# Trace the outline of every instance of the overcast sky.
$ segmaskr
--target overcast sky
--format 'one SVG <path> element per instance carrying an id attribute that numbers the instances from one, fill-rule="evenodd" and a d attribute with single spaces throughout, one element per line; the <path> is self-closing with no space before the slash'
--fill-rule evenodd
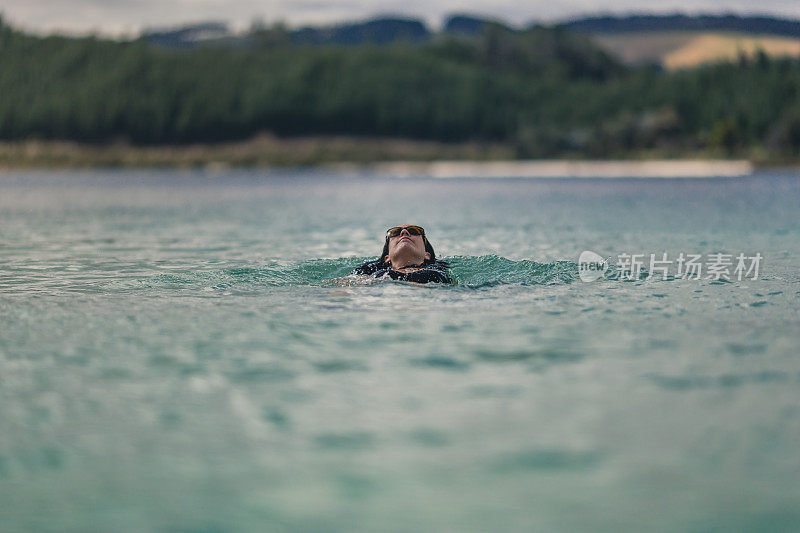
<path id="1" fill-rule="evenodd" d="M 0 0 L 0 14 L 13 25 L 30 30 L 49 32 L 55 30 L 75 33 L 134 34 L 143 28 L 164 27 L 187 23 L 212 20 L 229 22 L 234 28 L 243 28 L 258 19 L 268 22 L 281 20 L 293 26 L 309 23 L 315 24 L 367 18 L 374 15 L 397 14 L 422 18 L 436 28 L 445 14 L 463 12 L 493 16 L 514 24 L 524 24 L 534 21 L 554 21 L 586 14 L 660 12 L 716 13 L 731 12 L 743 14 L 764 13 L 800 18 L 800 0 L 765 0 L 755 3 L 750 0 L 566 0 L 558 2 L 551 0 L 502 0 L 491 2 L 472 0 L 194 0 Z"/>

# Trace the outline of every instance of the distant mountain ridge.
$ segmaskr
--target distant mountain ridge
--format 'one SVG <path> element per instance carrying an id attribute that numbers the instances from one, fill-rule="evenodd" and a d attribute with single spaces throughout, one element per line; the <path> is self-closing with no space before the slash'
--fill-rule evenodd
<path id="1" fill-rule="evenodd" d="M 309 44 L 320 45 L 327 44 L 356 45 L 366 43 L 381 45 L 398 41 L 419 42 L 427 40 L 432 36 L 431 32 L 421 20 L 409 18 L 385 17 L 372 19 L 363 22 L 349 23 L 325 27 L 305 27 L 290 32 L 290 40 L 296 44 Z"/>
<path id="2" fill-rule="evenodd" d="M 178 28 L 145 30 L 140 37 L 152 44 L 166 47 L 183 48 L 192 47 L 197 44 L 205 42 L 222 40 L 232 37 L 230 30 L 227 23 L 213 21 L 183 26 Z"/>
<path id="3" fill-rule="evenodd" d="M 385 45 L 397 42 L 419 43 L 428 41 L 439 35 L 448 35 L 464 37 L 479 37 L 489 25 L 500 25 L 510 32 L 518 31 L 498 20 L 465 14 L 452 14 L 446 17 L 440 33 L 434 32 L 420 19 L 405 17 L 379 17 L 361 21 L 324 26 L 308 26 L 297 29 L 272 30 L 261 27 L 262 31 L 279 31 L 288 43 L 303 45 L 356 45 L 368 43 L 379 45 Z M 726 31 L 800 38 L 800 21 L 767 16 L 711 15 L 688 15 L 682 14 L 660 15 L 641 14 L 626 16 L 600 16 L 570 20 L 556 25 L 578 33 L 605 34 L 670 31 Z M 141 38 L 158 46 L 184 48 L 212 42 L 236 45 L 248 44 L 248 36 L 233 34 L 224 22 L 209 22 L 170 29 L 145 31 Z M 542 25 L 533 22 L 520 31 Z"/>
<path id="4" fill-rule="evenodd" d="M 251 35 L 237 35 L 231 32 L 227 24 L 222 22 L 210 22 L 190 25 L 169 29 L 149 30 L 142 33 L 141 38 L 154 45 L 175 48 L 188 48 L 203 44 L 213 43 L 233 45 L 246 45 L 254 32 L 277 32 L 283 41 L 299 45 L 357 45 L 369 43 L 377 45 L 385 45 L 400 41 L 416 43 L 430 40 L 433 35 L 423 21 L 413 18 L 391 17 L 380 17 L 358 22 L 344 23 L 327 26 L 307 26 L 292 30 L 279 26 L 269 28 L 260 26 L 251 30 Z"/>
<path id="5" fill-rule="evenodd" d="M 447 17 L 444 22 L 442 32 L 446 34 L 451 34 L 471 36 L 476 36 L 481 34 L 490 22 L 489 19 L 462 14 L 455 14 Z"/>
<path id="6" fill-rule="evenodd" d="M 729 31 L 790 37 L 800 37 L 800 21 L 768 16 L 741 16 L 732 14 L 722 15 L 699 15 L 695 16 L 682 14 L 660 15 L 651 15 L 644 14 L 625 16 L 607 16 L 591 17 L 568 21 L 562 25 L 573 31 L 588 33 L 614 33 L 660 31 Z"/>

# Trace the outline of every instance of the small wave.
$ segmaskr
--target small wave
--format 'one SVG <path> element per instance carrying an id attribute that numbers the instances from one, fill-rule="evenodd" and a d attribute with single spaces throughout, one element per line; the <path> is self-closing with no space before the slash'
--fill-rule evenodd
<path id="1" fill-rule="evenodd" d="M 323 259 L 294 262 L 282 262 L 276 261 L 260 266 L 240 266 L 209 270 L 163 274 L 156 275 L 143 282 L 148 286 L 155 287 L 170 286 L 174 288 L 189 288 L 194 287 L 210 290 L 238 289 L 243 290 L 267 286 L 315 285 L 328 285 L 331 280 L 347 276 L 355 267 L 364 262 L 363 258 L 342 258 L 338 259 Z"/>
<path id="2" fill-rule="evenodd" d="M 579 277 L 577 264 L 571 261 L 557 261 L 550 263 L 540 263 L 533 260 L 520 260 L 516 261 L 495 255 L 475 256 L 457 256 L 445 259 L 450 263 L 452 274 L 458 284 L 476 288 L 513 284 L 525 285 L 570 283 Z"/>
<path id="3" fill-rule="evenodd" d="M 346 276 L 357 266 L 364 262 L 364 258 L 342 258 L 338 259 L 325 259 L 309 260 L 296 263 L 284 264 L 278 263 L 270 266 L 227 269 L 224 273 L 235 282 L 250 282 L 276 286 L 289 285 L 321 285 L 332 279 L 340 278 Z"/>

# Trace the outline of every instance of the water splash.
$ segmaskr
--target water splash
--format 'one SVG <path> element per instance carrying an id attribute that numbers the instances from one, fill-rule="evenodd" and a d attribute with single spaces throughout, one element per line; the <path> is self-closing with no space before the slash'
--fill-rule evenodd
<path id="1" fill-rule="evenodd" d="M 152 287 L 165 286 L 182 287 L 200 286 L 214 290 L 240 290 L 268 286 L 324 286 L 368 284 L 393 280 L 379 280 L 350 274 L 355 267 L 373 258 L 364 257 L 320 259 L 293 262 L 277 261 L 261 266 L 240 266 L 208 270 L 175 272 L 154 276 L 143 282 Z M 495 255 L 480 256 L 457 256 L 445 258 L 450 266 L 452 276 L 457 286 L 479 288 L 513 284 L 525 285 L 569 283 L 577 279 L 577 265 L 570 261 L 558 261 L 551 263 L 541 263 L 531 260 L 516 261 Z"/>

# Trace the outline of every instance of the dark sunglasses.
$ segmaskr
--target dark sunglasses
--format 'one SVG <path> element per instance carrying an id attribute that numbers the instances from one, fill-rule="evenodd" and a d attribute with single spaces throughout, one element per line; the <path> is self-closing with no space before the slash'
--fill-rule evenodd
<path id="1" fill-rule="evenodd" d="M 399 226 L 391 228 L 387 232 L 387 239 L 398 236 L 405 229 L 411 236 L 425 235 L 425 231 L 422 227 L 414 225 L 408 226 Z"/>

